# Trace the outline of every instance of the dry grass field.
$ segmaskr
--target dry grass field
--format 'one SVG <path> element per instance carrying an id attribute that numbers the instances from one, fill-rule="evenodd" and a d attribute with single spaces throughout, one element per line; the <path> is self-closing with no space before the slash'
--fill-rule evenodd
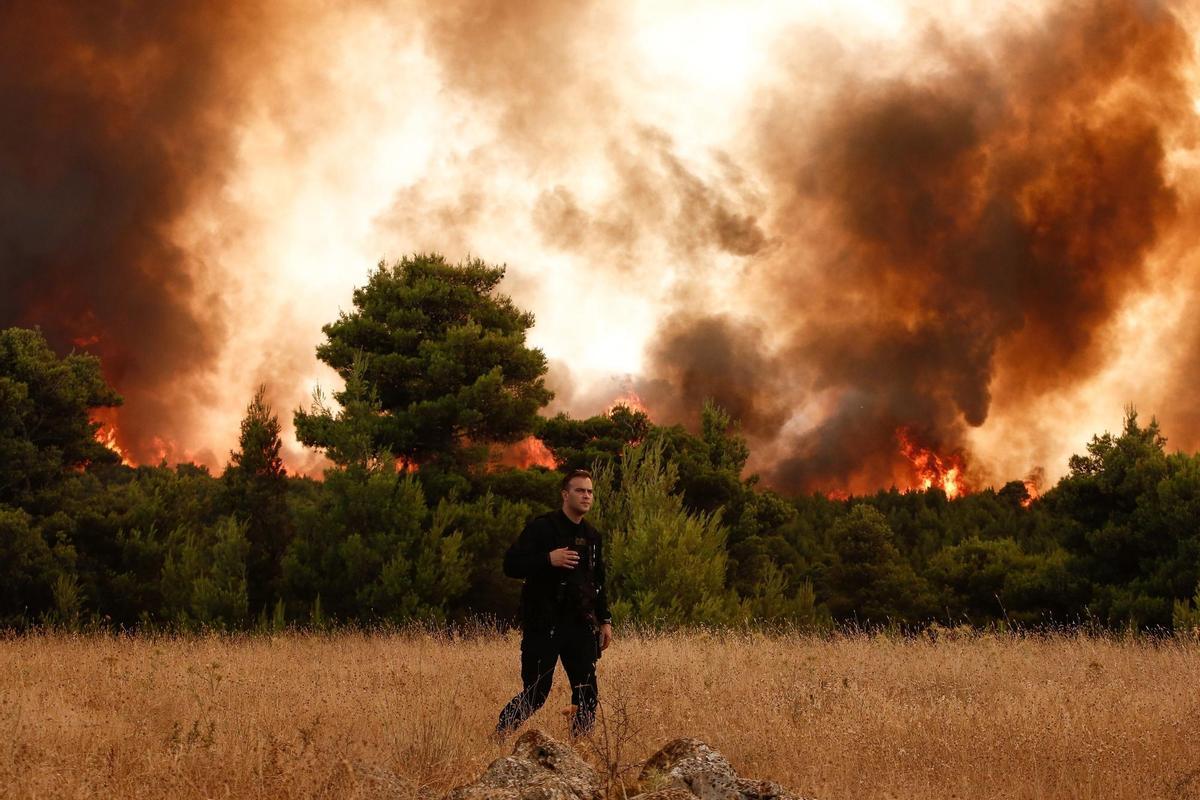
<path id="1" fill-rule="evenodd" d="M 600 662 L 601 691 L 607 719 L 592 742 L 578 745 L 594 763 L 630 767 L 676 735 L 698 736 L 725 753 L 742 775 L 766 778 L 823 800 L 894 798 L 1200 798 L 1200 648 L 1196 644 L 1079 637 L 976 637 L 940 642 L 861 636 L 826 638 L 696 633 L 621 638 Z M 475 776 L 507 749 L 488 739 L 498 709 L 517 688 L 517 637 L 491 634 L 459 639 L 412 633 L 183 638 L 38 635 L 0 639 L 0 798 L 433 797 Z M 564 738 L 568 697 L 560 667 L 551 701 L 530 723 Z"/>

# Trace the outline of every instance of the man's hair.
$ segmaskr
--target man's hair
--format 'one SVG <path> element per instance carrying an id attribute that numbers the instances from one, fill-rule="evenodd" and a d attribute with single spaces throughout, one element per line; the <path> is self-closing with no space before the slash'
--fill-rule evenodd
<path id="1" fill-rule="evenodd" d="M 592 475 L 589 470 L 581 469 L 576 469 L 567 473 L 563 478 L 560 484 L 560 489 L 565 492 L 569 489 L 571 481 L 577 478 L 586 478 L 591 479 Z"/>

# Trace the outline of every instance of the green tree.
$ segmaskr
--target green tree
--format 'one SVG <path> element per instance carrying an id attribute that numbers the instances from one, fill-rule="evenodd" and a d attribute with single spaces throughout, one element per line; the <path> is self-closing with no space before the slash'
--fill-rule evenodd
<path id="1" fill-rule="evenodd" d="M 504 576 L 503 557 L 533 514 L 530 505 L 524 502 L 514 502 L 488 494 L 469 502 L 442 500 L 441 509 L 447 529 L 461 531 L 464 562 L 469 570 L 465 591 L 449 607 L 455 617 L 464 618 L 474 615 L 483 615 L 514 620 L 517 613 L 521 583 Z"/>
<path id="2" fill-rule="evenodd" d="M 701 412 L 701 429 L 699 435 L 692 434 L 679 425 L 655 429 L 655 434 L 662 439 L 666 458 L 677 466 L 678 488 L 688 509 L 710 513 L 723 508 L 723 518 L 728 526 L 738 529 L 746 503 L 752 498 L 754 479 L 743 481 L 742 476 L 749 454 L 748 446 L 737 423 L 722 409 L 710 400 L 705 400 Z"/>
<path id="3" fill-rule="evenodd" d="M 51 550 L 35 526 L 29 514 L 21 509 L 0 505 L 0 627 L 19 627 L 52 609 L 52 586 L 60 571 Z"/>
<path id="4" fill-rule="evenodd" d="M 72 474 L 94 464 L 118 462 L 119 458 L 95 439 L 99 424 L 91 421 L 89 415 L 92 409 L 119 406 L 123 399 L 104 381 L 97 357 L 75 353 L 59 359 L 38 330 L 11 328 L 0 330 L 0 504 L 22 507 L 35 514 L 54 507 L 54 501 L 42 495 Z"/>
<path id="5" fill-rule="evenodd" d="M 492 443 L 514 443 L 532 432 L 538 410 L 553 397 L 543 384 L 547 363 L 543 352 L 526 346 L 525 337 L 534 320 L 496 290 L 506 270 L 474 259 L 451 265 L 438 254 L 408 256 L 389 266 L 381 262 L 353 295 L 354 311 L 323 327 L 327 340 L 317 348 L 317 355 L 347 382 L 347 390 L 334 396 L 344 406 L 353 394 L 348 384 L 356 374 L 375 396 L 380 410 L 364 427 L 373 448 L 416 464 L 473 462 L 479 455 L 467 455 Z M 317 406 L 310 412 L 295 413 L 297 436 L 307 445 L 330 449 L 337 439 L 334 429 L 340 424 L 327 409 Z"/>
<path id="6" fill-rule="evenodd" d="M 1120 435 L 1105 434 L 1094 437 L 1087 447 L 1087 454 L 1070 458 L 1070 472 L 1041 500 L 1061 521 L 1063 545 L 1076 557 L 1073 569 L 1092 585 L 1087 607 L 1090 613 L 1112 625 L 1169 626 L 1175 599 L 1188 596 L 1200 573 L 1200 502 L 1200 470 L 1194 456 L 1165 453 L 1166 442 L 1155 419 L 1143 428 L 1134 409 L 1129 408 Z"/>
<path id="7" fill-rule="evenodd" d="M 171 535 L 161 577 L 165 616 L 185 626 L 195 624 L 230 628 L 243 626 L 247 622 L 248 608 L 246 571 L 246 559 L 249 547 L 245 534 L 246 524 L 230 516 L 222 517 L 214 526 L 190 531 L 181 527 Z"/>
<path id="8" fill-rule="evenodd" d="M 472 475 L 470 496 L 480 499 L 491 495 L 510 502 L 524 505 L 531 511 L 549 510 L 557 507 L 561 504 L 560 485 L 563 472 L 535 466 L 527 469 L 501 467 L 478 472 Z M 421 479 L 425 482 L 426 477 L 423 473 Z"/>
<path id="9" fill-rule="evenodd" d="M 564 470 L 589 469 L 597 462 L 619 460 L 622 452 L 629 446 L 638 444 L 646 439 L 652 426 L 646 413 L 619 404 L 605 413 L 581 420 L 572 419 L 564 413 L 542 420 L 537 427 L 536 434 L 550 450 L 559 466 Z"/>
<path id="10" fill-rule="evenodd" d="M 818 604 L 813 584 L 807 580 L 801 582 L 797 588 L 793 589 L 784 571 L 772 562 L 766 562 L 760 574 L 760 579 L 753 591 L 743 598 L 744 610 L 751 620 L 762 622 L 786 622 L 800 627 L 812 629 L 827 629 L 832 623 L 827 609 L 822 605 Z"/>
<path id="11" fill-rule="evenodd" d="M 224 513 L 223 484 L 202 467 L 182 463 L 173 468 L 163 466 L 94 470 L 70 478 L 58 491 L 60 509 L 39 521 L 43 536 L 68 557 L 79 579 L 85 610 L 120 626 L 168 620 L 176 615 L 164 611 L 162 572 L 168 552 L 180 552 L 179 537 L 214 529 Z"/>
<path id="12" fill-rule="evenodd" d="M 238 450 L 231 453 L 231 461 L 223 476 L 230 511 L 245 521 L 249 550 L 247 558 L 247 582 L 250 607 L 256 611 L 273 602 L 278 595 L 278 583 L 281 560 L 291 536 L 291 521 L 287 506 L 287 477 L 280 454 L 281 447 L 280 424 L 265 398 L 266 386 L 260 385 L 248 406 L 241 424 Z"/>
<path id="13" fill-rule="evenodd" d="M 314 390 L 310 412 L 296 411 L 294 416 L 297 426 L 304 425 L 303 435 L 297 427 L 297 434 L 305 444 L 321 448 L 328 459 L 338 466 L 369 472 L 395 467 L 393 455 L 387 445 L 379 442 L 375 436 L 383 411 L 376 391 L 364 379 L 365 357 L 358 356 L 345 378 L 345 388 L 337 395 L 339 408 L 335 409 L 331 407 L 325 394 L 319 387 Z"/>
<path id="14" fill-rule="evenodd" d="M 338 620 L 379 620 L 404 621 L 419 618 L 442 618 L 453 602 L 465 591 L 470 568 L 462 549 L 462 534 L 450 529 L 455 513 L 447 502 L 430 512 L 420 483 L 413 475 L 398 477 L 387 467 L 368 469 L 352 465 L 326 471 L 324 486 L 314 499 L 299 498 L 294 508 L 296 532 L 284 558 L 282 586 L 293 616 L 302 616 L 319 601 L 323 611 Z"/>
<path id="15" fill-rule="evenodd" d="M 875 508 L 865 503 L 859 503 L 833 525 L 832 533 L 834 558 L 826 576 L 829 609 L 837 619 L 854 620 L 866 625 L 915 620 L 928 611 L 929 604 L 927 587 L 896 548 L 892 531 L 883 515 Z"/>
<path id="16" fill-rule="evenodd" d="M 1094 437 L 1087 447 L 1087 455 L 1073 455 L 1069 460 L 1069 474 L 1055 488 L 1055 509 L 1065 512 L 1088 528 L 1100 528 L 1109 523 L 1122 524 L 1136 511 L 1140 498 L 1151 493 L 1155 484 L 1167 474 L 1166 440 L 1154 418 L 1145 428 L 1139 424 L 1137 411 L 1130 407 L 1126 413 L 1122 433 L 1117 437 L 1108 432 Z M 1138 546 L 1131 539 L 1129 545 Z"/>
<path id="17" fill-rule="evenodd" d="M 1177 635 L 1187 635 L 1193 637 L 1200 637 L 1200 584 L 1198 584 L 1194 594 L 1191 599 L 1174 600 L 1172 614 L 1172 627 Z"/>
<path id="18" fill-rule="evenodd" d="M 719 513 L 689 512 L 676 488 L 677 476 L 675 465 L 664 459 L 662 440 L 652 439 L 638 446 L 626 449 L 618 465 L 600 462 L 595 469 L 596 504 L 590 517 L 595 525 L 607 534 L 608 585 L 611 609 L 616 620 L 637 620 L 658 624 L 727 624 L 741 619 L 745 615 L 734 592 L 726 587 L 726 529 L 722 526 Z M 619 488 L 615 481 L 617 468 L 622 477 Z"/>
<path id="19" fill-rule="evenodd" d="M 1024 623 L 1065 621 L 1080 608 L 1086 592 L 1079 579 L 1070 572 L 1066 551 L 1057 550 L 1044 554 L 1025 553 L 1012 538 L 984 540 L 972 537 L 961 543 L 947 547 L 933 556 L 927 575 L 936 588 L 942 589 L 939 608 L 946 610 L 954 617 L 964 617 L 975 625 L 1002 618 Z"/>

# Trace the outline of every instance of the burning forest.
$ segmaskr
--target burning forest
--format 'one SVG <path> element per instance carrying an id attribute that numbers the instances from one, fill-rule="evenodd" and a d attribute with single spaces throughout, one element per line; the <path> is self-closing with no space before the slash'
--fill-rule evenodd
<path id="1" fill-rule="evenodd" d="M 312 356 L 324 324 L 336 318 L 371 263 L 411 252 L 476 253 L 508 266 L 502 289 L 537 319 L 528 337 L 549 359 L 550 412 L 590 417 L 620 403 L 695 430 L 706 397 L 736 418 L 751 447 L 748 468 L 781 493 L 841 496 L 884 488 L 941 489 L 951 498 L 1022 477 L 1031 491 L 1062 474 L 1071 448 L 1132 404 L 1154 411 L 1182 449 L 1200 445 L 1200 421 L 1182 389 L 1200 355 L 1200 331 L 1187 311 L 1200 286 L 1194 259 L 1198 115 L 1197 14 L 1187 3 L 1051 0 L 1017 14 L 953 11 L 932 20 L 915 6 L 881 4 L 847 22 L 815 9 L 714 3 L 684 7 L 530 2 L 263 4 L 254 12 L 221 0 L 153 10 L 55 1 L 7 4 L 0 14 L 0 166 L 2 178 L 0 326 L 38 326 L 58 350 L 95 353 L 126 404 L 104 412 L 97 436 L 127 464 L 190 461 L 222 469 L 246 398 L 262 383 L 278 409 L 302 407 L 315 384 L 338 388 L 338 376 Z M 293 471 L 319 473 L 321 465 L 284 420 L 284 460 Z M 500 457 L 515 467 L 555 463 L 544 442 L 529 437 Z"/>

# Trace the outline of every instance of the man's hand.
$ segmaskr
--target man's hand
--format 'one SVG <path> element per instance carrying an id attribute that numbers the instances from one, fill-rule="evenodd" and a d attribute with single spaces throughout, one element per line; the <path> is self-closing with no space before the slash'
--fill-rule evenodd
<path id="1" fill-rule="evenodd" d="M 605 623 L 600 626 L 600 649 L 604 650 L 610 645 L 613 638 L 612 625 L 607 623 Z"/>
<path id="2" fill-rule="evenodd" d="M 572 570 L 576 567 L 579 561 L 579 554 L 572 549 L 564 547 L 553 550 L 549 553 L 550 562 L 553 567 Z"/>

